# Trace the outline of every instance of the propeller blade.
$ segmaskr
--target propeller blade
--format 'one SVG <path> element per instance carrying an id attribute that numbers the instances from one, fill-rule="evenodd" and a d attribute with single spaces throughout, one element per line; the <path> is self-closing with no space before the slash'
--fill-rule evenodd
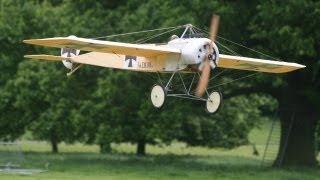
<path id="1" fill-rule="evenodd" d="M 221 17 L 217 15 L 213 15 L 211 20 L 210 33 L 210 38 L 213 43 L 215 40 L 218 29 L 220 18 Z"/>
<path id="2" fill-rule="evenodd" d="M 206 62 L 201 62 L 198 67 L 198 70 L 201 71 L 203 70 L 205 63 Z"/>
<path id="3" fill-rule="evenodd" d="M 199 65 L 199 70 L 203 69 L 202 70 L 201 76 L 198 83 L 195 94 L 196 96 L 201 97 L 204 93 L 208 85 L 208 81 L 209 82 L 211 68 L 215 68 L 216 65 L 211 61 L 209 59 L 208 55 L 213 53 L 212 44 L 211 42 L 209 45 L 209 54 L 205 55 L 207 56 L 204 62 Z M 215 40 L 218 29 L 220 17 L 221 16 L 213 15 L 211 20 L 210 33 L 210 38 L 213 43 Z"/>
<path id="4" fill-rule="evenodd" d="M 214 62 L 212 61 L 210 61 L 210 65 L 213 70 L 216 66 Z"/>
<path id="5" fill-rule="evenodd" d="M 205 91 L 207 87 L 210 75 L 211 68 L 210 65 L 210 61 L 207 57 L 204 63 L 204 67 L 202 71 L 202 72 L 198 85 L 196 89 L 196 91 L 195 95 L 199 97 L 201 97 Z"/>

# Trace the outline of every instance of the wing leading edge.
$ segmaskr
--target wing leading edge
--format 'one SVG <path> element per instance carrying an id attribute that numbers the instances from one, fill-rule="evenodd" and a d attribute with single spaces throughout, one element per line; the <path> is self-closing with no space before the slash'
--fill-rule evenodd
<path id="1" fill-rule="evenodd" d="M 81 50 L 86 51 L 92 51 L 96 52 L 109 53 L 125 55 L 131 55 L 145 57 L 152 57 L 160 55 L 167 54 L 171 53 L 180 54 L 180 50 L 179 49 L 149 45 L 145 45 L 125 43 L 105 41 L 90 39 L 83 38 L 79 38 L 74 36 L 68 37 L 59 37 L 55 38 L 37 39 L 24 40 L 23 42 L 28 44 L 60 48 L 68 48 Z"/>

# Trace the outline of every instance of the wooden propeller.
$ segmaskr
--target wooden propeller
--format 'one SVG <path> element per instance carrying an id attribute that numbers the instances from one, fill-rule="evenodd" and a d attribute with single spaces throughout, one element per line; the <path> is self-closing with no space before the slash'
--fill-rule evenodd
<path id="1" fill-rule="evenodd" d="M 210 36 L 211 42 L 209 45 L 209 49 L 208 53 L 204 62 L 204 66 L 197 86 L 195 95 L 199 97 L 201 97 L 204 93 L 208 85 L 209 80 L 210 76 L 211 67 L 210 66 L 210 61 L 209 56 L 213 53 L 212 50 L 212 44 L 215 40 L 219 24 L 219 21 L 220 17 L 216 15 L 213 15 L 211 21 L 210 32 Z"/>

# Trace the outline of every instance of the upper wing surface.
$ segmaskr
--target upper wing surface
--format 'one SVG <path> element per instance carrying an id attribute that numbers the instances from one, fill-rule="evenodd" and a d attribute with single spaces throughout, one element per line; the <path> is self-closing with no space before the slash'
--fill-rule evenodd
<path id="1" fill-rule="evenodd" d="M 225 68 L 254 71 L 262 72 L 275 73 L 283 73 L 288 72 L 302 68 L 305 68 L 306 66 L 300 64 L 288 62 L 278 61 L 267 60 L 261 59 L 252 58 L 236 56 L 226 55 L 220 54 L 219 56 L 219 60 L 218 67 Z"/>
<path id="2" fill-rule="evenodd" d="M 180 50 L 175 48 L 171 48 L 160 46 L 135 44 L 116 42 L 97 40 L 92 39 L 80 38 L 73 36 L 69 37 L 60 37 L 41 39 L 35 39 L 25 40 L 22 42 L 29 44 L 44 46 L 60 48 L 68 48 L 81 50 L 85 51 L 89 51 L 106 53 L 110 53 L 126 55 L 131 55 L 145 57 L 152 57 L 165 54 L 173 53 L 180 54 Z"/>

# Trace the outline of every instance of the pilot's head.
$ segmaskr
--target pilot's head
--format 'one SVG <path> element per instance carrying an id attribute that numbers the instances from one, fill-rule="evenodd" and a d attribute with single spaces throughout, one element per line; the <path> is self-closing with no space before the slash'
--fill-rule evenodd
<path id="1" fill-rule="evenodd" d="M 170 39 L 171 40 L 177 39 L 180 38 L 176 35 L 172 35 Z"/>

